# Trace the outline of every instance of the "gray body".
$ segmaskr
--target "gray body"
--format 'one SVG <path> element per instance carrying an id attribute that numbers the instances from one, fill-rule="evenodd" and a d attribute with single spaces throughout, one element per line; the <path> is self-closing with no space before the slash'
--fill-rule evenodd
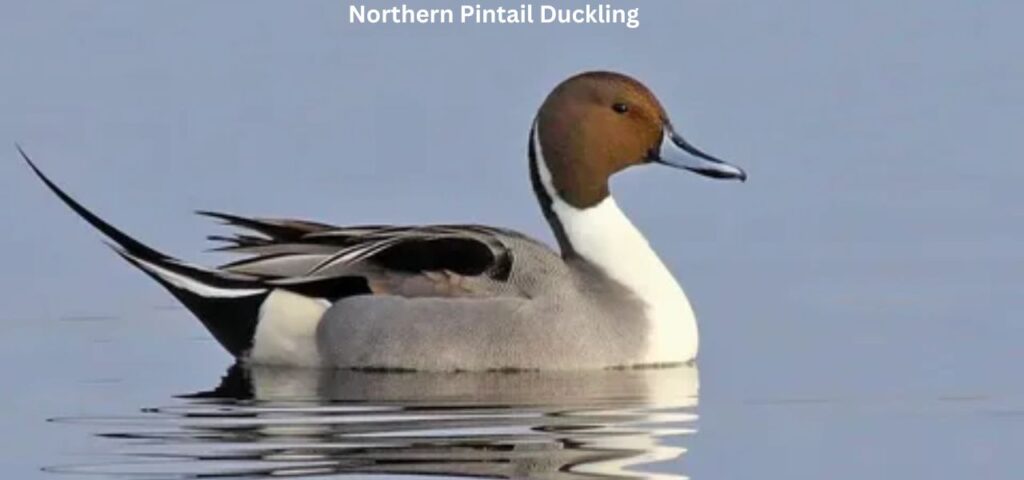
<path id="1" fill-rule="evenodd" d="M 333 301 L 316 323 L 314 336 L 320 364 L 342 368 L 445 371 L 468 370 L 605 368 L 637 365 L 645 356 L 649 329 L 643 302 L 588 261 L 578 257 L 565 259 L 541 242 L 509 230 L 466 225 L 414 227 L 325 227 L 304 235 L 305 241 L 236 247 L 238 251 L 256 255 L 245 262 L 223 267 L 229 272 L 259 276 L 280 276 L 291 279 L 314 276 L 367 278 L 374 294 L 349 296 Z M 509 268 L 499 274 L 490 266 L 477 275 L 461 274 L 447 270 L 413 271 L 387 264 L 381 253 L 360 256 L 360 252 L 374 252 L 382 245 L 453 238 L 486 247 L 496 263 L 505 258 Z M 279 363 L 287 354 L 261 352 L 258 344 L 250 359 L 256 363 Z M 333 249 L 311 241 L 326 238 L 347 246 Z M 260 322 L 300 323 L 302 319 L 264 317 Z"/>
<path id="2" fill-rule="evenodd" d="M 338 367 L 410 368 L 420 370 L 453 370 L 602 368 L 628 365 L 643 356 L 646 344 L 643 305 L 628 291 L 582 259 L 565 261 L 545 245 L 519 236 L 500 235 L 500 239 L 515 257 L 509 280 L 500 282 L 484 277 L 465 279 L 473 293 L 456 297 L 411 297 L 396 295 L 355 296 L 339 300 L 325 312 L 317 333 L 318 347 L 325 362 Z"/>

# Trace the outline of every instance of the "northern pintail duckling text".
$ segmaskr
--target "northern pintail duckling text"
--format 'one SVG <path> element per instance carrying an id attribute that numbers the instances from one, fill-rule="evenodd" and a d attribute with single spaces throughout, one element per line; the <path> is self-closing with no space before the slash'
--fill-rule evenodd
<path id="1" fill-rule="evenodd" d="M 621 25 L 633 30 L 640 26 L 640 8 L 617 8 L 607 4 L 588 4 L 577 7 L 568 7 L 546 4 L 522 4 L 515 8 L 501 7 L 487 7 L 480 4 L 465 4 L 455 8 L 417 8 L 403 4 L 394 6 L 379 8 L 368 7 L 364 5 L 350 5 L 348 15 L 349 24 L 476 24 L 499 25 L 532 24 L 581 25 Z"/>

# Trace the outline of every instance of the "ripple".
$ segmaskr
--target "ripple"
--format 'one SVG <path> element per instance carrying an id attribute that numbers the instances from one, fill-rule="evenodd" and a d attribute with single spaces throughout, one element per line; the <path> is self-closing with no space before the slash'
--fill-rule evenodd
<path id="1" fill-rule="evenodd" d="M 504 478 L 683 478 L 652 471 L 653 464 L 683 456 L 686 437 L 695 433 L 698 382 L 696 367 L 580 373 L 401 374 L 235 367 L 212 390 L 183 395 L 166 405 L 141 409 L 138 413 L 124 416 L 86 416 L 53 418 L 53 423 L 85 426 L 113 450 L 86 462 L 46 467 L 48 472 L 130 478 L 195 478 L 310 477 L 344 474 L 386 474 Z"/>

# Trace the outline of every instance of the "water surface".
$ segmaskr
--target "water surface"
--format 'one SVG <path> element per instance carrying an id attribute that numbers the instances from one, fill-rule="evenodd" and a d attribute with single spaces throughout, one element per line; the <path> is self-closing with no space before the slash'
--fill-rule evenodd
<path id="1" fill-rule="evenodd" d="M 695 434 L 698 376 L 696 367 L 576 373 L 469 373 L 458 374 L 382 373 L 233 366 L 213 389 L 182 395 L 161 405 L 119 415 L 58 417 L 50 420 L 80 434 L 104 439 L 103 453 L 91 455 L 87 462 L 46 466 L 45 471 L 64 474 L 97 474 L 138 478 L 194 478 L 313 477 L 334 474 L 448 475 L 453 476 L 517 478 L 683 478 L 683 474 L 657 467 L 660 462 L 679 459 L 686 451 L 686 437 Z"/>

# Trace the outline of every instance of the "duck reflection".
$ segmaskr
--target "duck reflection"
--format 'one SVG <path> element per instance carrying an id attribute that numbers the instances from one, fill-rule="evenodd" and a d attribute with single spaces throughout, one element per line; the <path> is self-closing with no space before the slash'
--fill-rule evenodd
<path id="1" fill-rule="evenodd" d="M 151 410 L 126 425 L 125 432 L 103 434 L 128 440 L 134 474 L 140 465 L 153 465 L 161 474 L 182 478 L 219 477 L 306 476 L 361 474 L 442 475 L 499 478 L 683 478 L 680 474 L 656 474 L 655 462 L 676 459 L 685 452 L 686 436 L 695 432 L 698 374 L 696 367 L 575 373 L 463 373 L 459 374 L 387 373 L 305 370 L 233 366 L 215 389 L 183 396 L 180 404 Z"/>

